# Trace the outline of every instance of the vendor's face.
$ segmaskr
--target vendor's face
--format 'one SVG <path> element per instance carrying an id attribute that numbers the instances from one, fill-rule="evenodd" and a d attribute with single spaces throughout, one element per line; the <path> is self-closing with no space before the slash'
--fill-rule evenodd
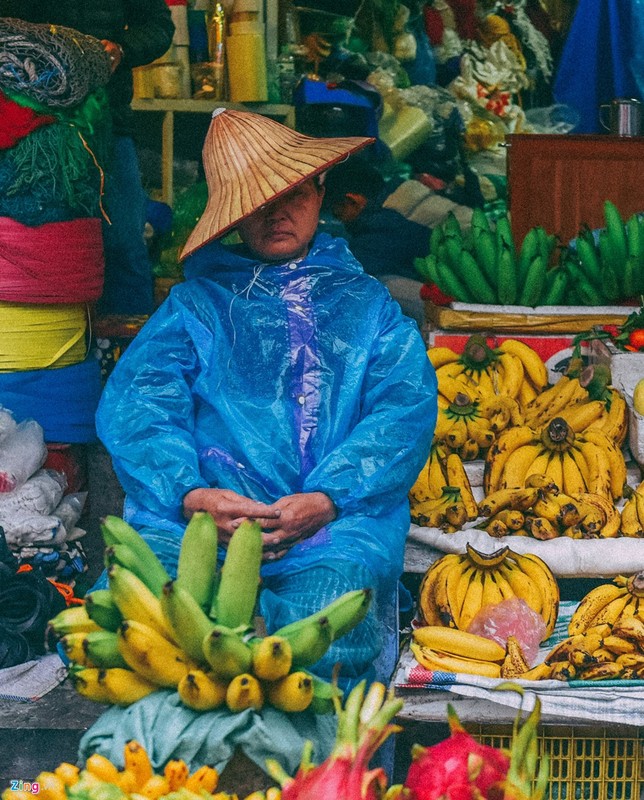
<path id="1" fill-rule="evenodd" d="M 314 179 L 309 179 L 291 191 L 258 210 L 238 224 L 237 229 L 242 240 L 253 253 L 264 261 L 283 261 L 304 256 L 308 252 L 309 244 L 315 233 L 318 224 L 324 189 L 318 186 Z"/>

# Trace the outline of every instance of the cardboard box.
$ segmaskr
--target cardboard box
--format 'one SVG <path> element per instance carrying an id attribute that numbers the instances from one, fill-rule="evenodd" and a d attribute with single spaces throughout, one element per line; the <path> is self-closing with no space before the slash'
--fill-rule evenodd
<path id="1" fill-rule="evenodd" d="M 622 325 L 633 310 L 633 306 L 591 307 L 581 306 L 538 306 L 534 308 L 519 306 L 495 306 L 483 304 L 470 304 L 454 302 L 447 306 L 439 306 L 430 301 L 426 301 L 425 306 L 426 318 L 430 328 L 488 333 L 523 334 L 576 334 L 589 330 L 598 325 Z"/>
<path id="2" fill-rule="evenodd" d="M 496 347 L 509 338 L 515 339 L 523 342 L 531 347 L 537 352 L 548 368 L 549 383 L 555 383 L 565 371 L 573 354 L 573 348 L 574 334 L 547 335 L 543 334 L 524 334 L 510 335 L 505 332 L 501 334 L 494 334 L 486 335 L 486 340 L 489 346 Z M 428 346 L 448 347 L 458 353 L 462 352 L 466 343 L 474 331 L 466 332 L 460 332 L 449 330 L 428 330 Z M 586 345 L 581 347 L 581 354 L 584 359 L 588 358 Z"/>

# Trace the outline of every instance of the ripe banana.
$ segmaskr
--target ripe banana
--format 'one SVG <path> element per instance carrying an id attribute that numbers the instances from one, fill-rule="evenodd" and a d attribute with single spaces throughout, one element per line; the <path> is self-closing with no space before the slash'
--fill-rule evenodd
<path id="1" fill-rule="evenodd" d="M 292 663 L 292 649 L 289 641 L 284 637 L 273 635 L 264 637 L 251 643 L 252 659 L 252 672 L 260 679 L 266 681 L 275 681 L 284 677 L 289 673 Z"/>
<path id="2" fill-rule="evenodd" d="M 568 628 L 569 635 L 574 635 L 582 632 L 592 625 L 598 624 L 597 619 L 601 612 L 605 610 L 607 606 L 615 600 L 628 599 L 628 593 L 626 589 L 611 583 L 607 583 L 594 588 L 584 596 L 573 613 Z"/>
<path id="3" fill-rule="evenodd" d="M 529 553 L 522 554 L 512 553 L 512 558 L 516 563 L 519 569 L 531 578 L 534 584 L 540 589 L 542 596 L 542 608 L 541 615 L 547 625 L 543 640 L 547 639 L 553 632 L 558 614 L 560 597 L 559 586 L 552 572 L 546 563 L 536 555 Z"/>
<path id="4" fill-rule="evenodd" d="M 502 510 L 507 508 L 524 511 L 531 507 L 538 498 L 538 489 L 534 488 L 508 488 L 504 489 L 500 489 L 490 493 L 478 504 L 479 512 L 482 516 L 490 517 Z"/>
<path id="5" fill-rule="evenodd" d="M 125 620 L 139 622 L 155 630 L 167 639 L 172 641 L 172 632 L 161 608 L 160 602 L 156 595 L 133 573 L 127 569 L 116 564 L 108 566 L 107 573 L 110 590 L 115 603 Z"/>
<path id="6" fill-rule="evenodd" d="M 498 348 L 499 351 L 511 353 L 517 357 L 521 361 L 524 371 L 534 388 L 541 392 L 548 384 L 548 374 L 546 366 L 537 352 L 528 345 L 518 340 L 512 339 L 507 339 L 502 341 Z"/>
<path id="7" fill-rule="evenodd" d="M 424 626 L 414 630 L 412 635 L 414 640 L 417 644 L 439 652 L 472 659 L 495 662 L 502 662 L 506 654 L 503 647 L 491 639 L 461 630 L 437 626 Z"/>
<path id="8" fill-rule="evenodd" d="M 593 443 L 599 447 L 606 458 L 608 463 L 608 474 L 612 498 L 617 499 L 623 496 L 624 488 L 627 478 L 627 472 L 626 463 L 621 448 L 615 444 L 613 440 L 602 431 L 591 427 L 583 433 L 583 439 Z"/>
<path id="9" fill-rule="evenodd" d="M 472 573 L 472 577 L 466 587 L 459 613 L 458 624 L 460 630 L 467 631 L 472 621 L 481 609 L 483 600 L 483 572 L 475 568 Z"/>
<path id="10" fill-rule="evenodd" d="M 131 669 L 114 667 L 99 671 L 99 681 L 108 693 L 109 701 L 115 705 L 126 706 L 134 703 L 158 689 L 157 685 Z"/>
<path id="11" fill-rule="evenodd" d="M 243 673 L 234 677 L 230 682 L 227 688 L 225 700 L 229 710 L 236 713 L 249 709 L 260 710 L 264 703 L 264 693 L 261 684 L 255 676 L 247 673 Z"/>
<path id="12" fill-rule="evenodd" d="M 108 515 L 101 522 L 101 529 L 104 541 L 107 548 L 113 545 L 125 545 L 134 555 L 135 568 L 137 577 L 148 587 L 155 596 L 159 596 L 163 586 L 170 578 L 156 554 L 138 532 L 122 519 L 112 515 Z"/>
<path id="13" fill-rule="evenodd" d="M 202 642 L 204 656 L 216 678 L 223 680 L 230 680 L 238 675 L 249 671 L 252 663 L 252 652 L 250 647 L 237 632 L 225 626 L 216 624 Z"/>
<path id="14" fill-rule="evenodd" d="M 518 448 L 511 453 L 506 462 L 502 471 L 498 484 L 498 489 L 511 488 L 520 488 L 525 487 L 526 478 L 535 471 L 534 463 L 543 453 L 543 447 L 539 444 L 529 444 Z"/>
<path id="15" fill-rule="evenodd" d="M 124 751 L 124 771 L 130 771 L 135 777 L 136 785 L 139 789 L 153 776 L 153 768 L 146 750 L 140 743 L 132 739 L 125 744 Z"/>
<path id="16" fill-rule="evenodd" d="M 410 648 L 418 663 L 429 670 L 456 673 L 475 674 L 493 678 L 500 678 L 500 665 L 495 662 L 457 657 L 435 651 L 427 647 L 411 642 Z"/>
<path id="17" fill-rule="evenodd" d="M 203 765 L 195 770 L 186 780 L 183 788 L 188 792 L 192 792 L 203 797 L 213 794 L 218 785 L 219 779 L 219 773 L 215 768 L 209 765 Z"/>
<path id="18" fill-rule="evenodd" d="M 452 563 L 460 562 L 461 556 L 454 554 L 448 554 L 436 560 L 425 573 L 420 585 L 418 595 L 418 610 L 422 621 L 426 624 L 434 624 L 438 625 L 442 624 L 438 614 L 434 596 L 435 588 L 442 577 L 443 571 L 449 568 Z"/>
<path id="19" fill-rule="evenodd" d="M 446 460 L 447 481 L 450 486 L 457 486 L 461 492 L 461 499 L 464 505 L 468 520 L 475 520 L 478 516 L 478 507 L 472 491 L 470 482 L 460 457 L 456 454 L 449 454 Z"/>
<path id="20" fill-rule="evenodd" d="M 182 759 L 172 759 L 165 764 L 163 775 L 168 783 L 171 791 L 175 791 L 184 786 L 186 781 L 189 776 L 189 768 L 187 763 Z"/>
<path id="21" fill-rule="evenodd" d="M 205 711 L 214 709 L 224 704 L 228 684 L 201 670 L 195 669 L 187 672 L 177 685 L 177 691 L 183 704 L 196 711 Z"/>
<path id="22" fill-rule="evenodd" d="M 212 516 L 206 512 L 195 512 L 188 522 L 182 538 L 177 567 L 176 584 L 189 593 L 205 613 L 209 613 L 215 595 L 218 576 L 217 565 L 218 531 Z"/>
<path id="23" fill-rule="evenodd" d="M 219 581 L 216 597 L 216 619 L 219 624 L 231 628 L 235 628 L 242 625 L 250 626 L 252 622 L 259 585 L 259 579 L 263 550 L 261 526 L 257 521 L 244 520 L 234 532 L 229 542 Z"/>
<path id="24" fill-rule="evenodd" d="M 524 678 L 525 674 L 529 671 L 530 666 L 525 657 L 518 640 L 514 635 L 509 635 L 507 641 L 505 657 L 501 665 L 500 676 L 505 679 Z"/>
<path id="25" fill-rule="evenodd" d="M 484 477 L 484 489 L 487 494 L 498 489 L 500 485 L 500 480 L 506 463 L 512 453 L 520 447 L 528 445 L 536 445 L 539 441 L 537 435 L 532 428 L 525 425 L 510 428 L 500 434 L 496 442 L 489 448 L 486 458 Z"/>
<path id="26" fill-rule="evenodd" d="M 267 683 L 265 687 L 267 701 L 276 708 L 289 713 L 304 711 L 310 705 L 313 698 L 313 681 L 307 673 L 302 671 L 294 671 L 276 681 Z"/>
<path id="27" fill-rule="evenodd" d="M 158 631 L 143 623 L 133 620 L 125 620 L 118 631 L 119 649 L 124 659 L 132 670 L 158 686 L 175 688 L 183 676 L 197 665 L 192 663 L 186 653 L 163 637 Z"/>

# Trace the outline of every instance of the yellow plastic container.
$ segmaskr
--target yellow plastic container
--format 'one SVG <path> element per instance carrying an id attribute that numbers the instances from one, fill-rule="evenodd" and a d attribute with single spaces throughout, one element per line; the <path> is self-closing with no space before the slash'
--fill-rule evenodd
<path id="1" fill-rule="evenodd" d="M 540 755 L 546 753 L 550 760 L 550 779 L 547 797 L 552 800 L 638 800 L 644 788 L 644 734 L 634 727 L 604 728 L 542 725 L 538 739 Z M 465 725 L 469 732 L 479 741 L 497 748 L 508 748 L 511 740 L 511 726 L 478 726 Z"/>

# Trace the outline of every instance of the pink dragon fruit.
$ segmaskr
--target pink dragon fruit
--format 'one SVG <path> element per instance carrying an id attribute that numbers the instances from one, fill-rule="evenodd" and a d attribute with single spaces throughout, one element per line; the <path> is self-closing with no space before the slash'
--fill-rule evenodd
<path id="1" fill-rule="evenodd" d="M 452 706 L 448 705 L 448 722 L 451 733 L 447 739 L 430 747 L 415 746 L 412 750 L 412 762 L 403 785 L 409 794 L 388 795 L 413 800 L 542 800 L 547 786 L 549 768 L 548 759 L 543 756 L 537 774 L 537 727 L 540 716 L 540 703 L 537 697 L 533 710 L 522 724 L 520 711 L 515 720 L 510 751 L 504 751 L 479 743 L 464 730 Z M 505 684 L 503 688 L 512 688 L 522 692 L 516 685 Z"/>
<path id="2" fill-rule="evenodd" d="M 448 710 L 449 738 L 429 747 L 414 746 L 412 750 L 412 761 L 404 785 L 409 789 L 414 800 L 499 800 L 503 798 L 503 783 L 510 765 L 510 759 L 507 754 L 490 746 L 479 743 L 464 730 L 453 708 L 450 704 Z"/>
<path id="3" fill-rule="evenodd" d="M 305 750 L 300 766 L 294 777 L 290 777 L 275 760 L 266 761 L 269 772 L 282 786 L 281 800 L 378 800 L 383 797 L 387 786 L 387 776 L 382 768 L 368 769 L 369 762 L 376 751 L 392 733 L 399 731 L 400 727 L 389 723 L 402 707 L 403 702 L 394 698 L 391 692 L 387 693 L 383 684 L 376 682 L 371 684 L 365 695 L 366 684 L 364 680 L 351 691 L 342 709 L 339 699 L 335 698 L 338 723 L 335 746 L 332 753 L 325 761 L 315 767 L 311 762 L 311 742 Z"/>

